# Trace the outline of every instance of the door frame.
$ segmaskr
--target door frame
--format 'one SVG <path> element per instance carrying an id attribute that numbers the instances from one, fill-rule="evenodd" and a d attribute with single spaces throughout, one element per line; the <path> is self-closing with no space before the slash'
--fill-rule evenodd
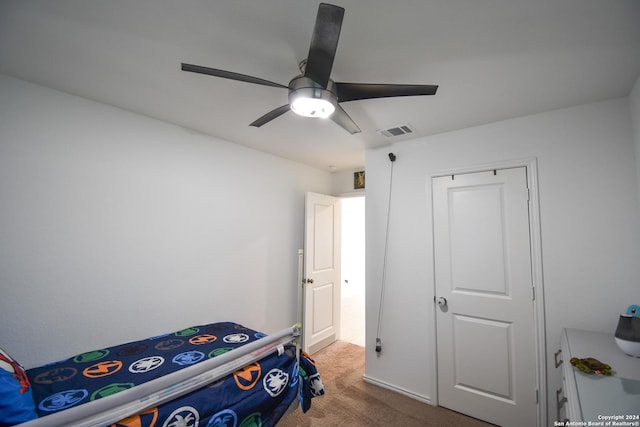
<path id="1" fill-rule="evenodd" d="M 529 194 L 529 227 L 531 251 L 532 283 L 535 292 L 534 307 L 534 328 L 536 351 L 536 368 L 538 409 L 537 426 L 544 426 L 547 422 L 547 373 L 546 337 L 544 299 L 541 231 L 540 221 L 537 158 L 530 158 L 511 160 L 445 170 L 437 173 L 430 174 L 427 186 L 431 203 L 431 215 L 433 228 L 433 200 L 432 179 L 438 177 L 518 167 L 525 167 Z M 433 384 L 432 401 L 434 405 L 438 405 L 438 375 L 436 309 L 433 313 L 432 333 L 433 341 L 433 376 L 435 380 Z M 433 288 L 433 294 L 436 295 L 435 268 L 435 248 L 433 248 L 433 263 L 434 267 Z"/>

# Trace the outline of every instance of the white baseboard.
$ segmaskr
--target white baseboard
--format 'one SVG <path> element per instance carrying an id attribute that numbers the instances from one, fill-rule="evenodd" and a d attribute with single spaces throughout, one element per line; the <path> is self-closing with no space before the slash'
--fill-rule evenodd
<path id="1" fill-rule="evenodd" d="M 363 379 L 364 381 L 377 386 L 399 393 L 404 395 L 415 400 L 432 405 L 431 399 L 427 396 L 423 396 L 415 393 L 385 382 L 368 376 L 364 374 Z"/>

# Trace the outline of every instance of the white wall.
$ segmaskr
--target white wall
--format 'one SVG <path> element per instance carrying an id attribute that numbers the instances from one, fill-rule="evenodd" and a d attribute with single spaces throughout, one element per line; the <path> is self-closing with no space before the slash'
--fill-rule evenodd
<path id="1" fill-rule="evenodd" d="M 354 170 L 334 172 L 332 175 L 332 195 L 342 197 L 356 197 L 365 195 L 365 189 L 354 189 L 354 172 L 364 171 L 364 166 Z"/>
<path id="2" fill-rule="evenodd" d="M 304 192 L 331 192 L 331 174 L 207 136 L 189 130 L 0 75 L 0 332 L 0 344 L 27 367 L 49 362 L 83 351 L 166 332 L 201 323 L 230 320 L 271 333 L 296 322 L 297 249 L 303 245 Z"/>
<path id="3" fill-rule="evenodd" d="M 629 102 L 632 122 L 634 143 L 635 147 L 636 165 L 636 170 L 639 184 L 638 187 L 640 192 L 640 76 L 639 76 L 629 96 Z"/>
<path id="4" fill-rule="evenodd" d="M 552 362 L 563 326 L 613 332 L 620 312 L 639 298 L 640 266 L 640 213 L 629 100 L 624 98 L 539 114 L 395 144 L 392 148 L 368 149 L 366 157 L 367 183 L 367 343 L 375 342 L 382 266 L 386 209 L 390 164 L 387 154 L 391 150 L 398 156 L 395 162 L 385 303 L 382 332 L 383 356 L 377 357 L 371 345 L 367 353 L 366 375 L 429 400 L 435 395 L 434 361 L 432 217 L 430 199 L 430 176 L 441 171 L 510 160 L 536 157 L 538 161 L 539 187 L 546 315 L 547 356 Z M 550 362 L 548 366 L 549 380 L 549 417 L 555 418 L 554 390 L 559 384 L 559 375 Z"/>
<path id="5" fill-rule="evenodd" d="M 365 260 L 365 196 L 342 198 L 341 203 L 341 227 L 342 233 L 341 246 L 341 297 L 340 340 L 350 342 L 361 346 L 365 346 L 365 271 L 366 267 Z"/>

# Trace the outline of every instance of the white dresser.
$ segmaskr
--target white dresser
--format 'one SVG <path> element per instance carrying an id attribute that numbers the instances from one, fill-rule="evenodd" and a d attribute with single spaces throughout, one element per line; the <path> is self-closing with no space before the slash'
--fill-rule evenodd
<path id="1" fill-rule="evenodd" d="M 619 425 L 640 426 L 640 359 L 629 356 L 622 352 L 615 342 L 613 334 L 572 329 L 564 329 L 561 340 L 561 351 L 556 354 L 556 366 L 562 368 L 563 382 L 562 389 L 557 391 L 558 415 L 557 425 Z M 570 362 L 571 357 L 582 358 L 593 357 L 612 367 L 612 376 L 606 376 L 584 373 L 573 367 Z"/>

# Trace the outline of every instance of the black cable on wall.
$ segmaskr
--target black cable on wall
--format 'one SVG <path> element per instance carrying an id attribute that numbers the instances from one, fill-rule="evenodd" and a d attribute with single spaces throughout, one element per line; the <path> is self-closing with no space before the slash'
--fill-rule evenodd
<path id="1" fill-rule="evenodd" d="M 387 258 L 389 234 L 389 225 L 391 206 L 393 175 L 393 167 L 396 157 L 393 153 L 389 153 L 388 156 L 391 163 L 390 172 L 387 213 L 385 238 L 384 251 L 383 264 L 382 277 L 381 292 L 379 310 L 375 350 L 379 355 L 382 350 L 381 329 L 386 280 Z"/>

